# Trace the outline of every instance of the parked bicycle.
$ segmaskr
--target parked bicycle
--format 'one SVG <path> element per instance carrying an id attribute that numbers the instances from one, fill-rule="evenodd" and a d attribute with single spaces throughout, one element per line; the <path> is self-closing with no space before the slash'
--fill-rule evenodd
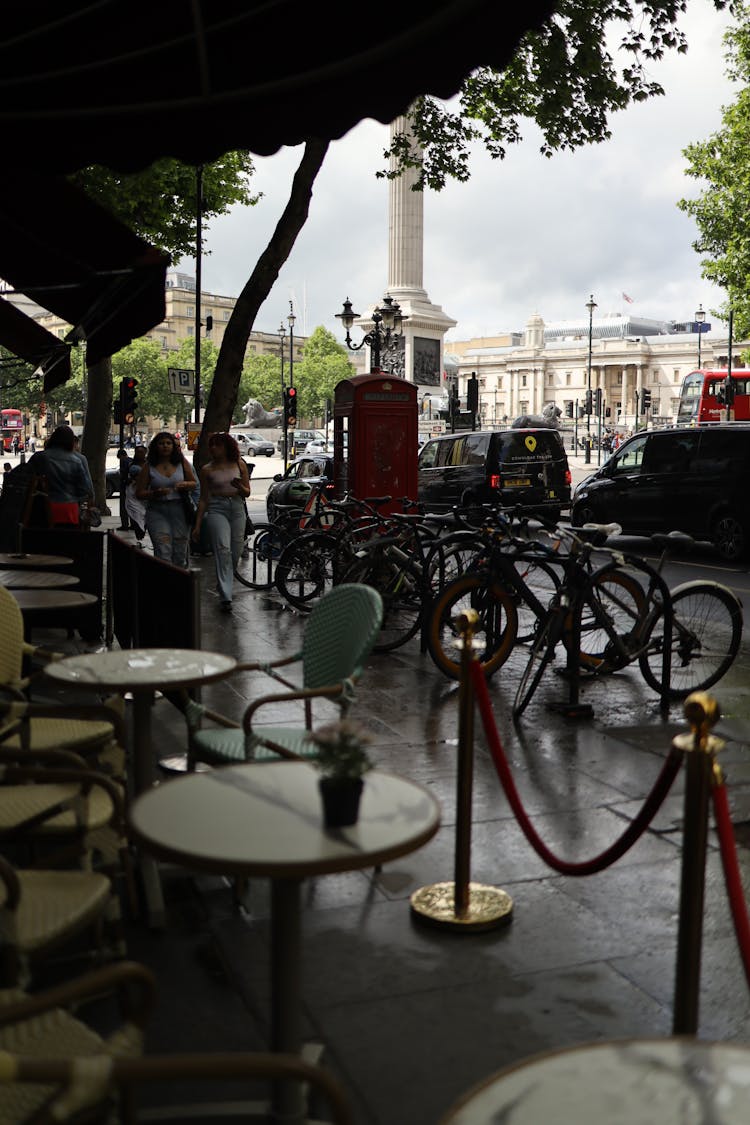
<path id="1" fill-rule="evenodd" d="M 741 604 L 729 588 L 710 580 L 690 581 L 669 590 L 661 574 L 670 544 L 692 542 L 691 538 L 678 533 L 654 536 L 652 540 L 662 551 L 655 567 L 636 556 L 608 548 L 609 562 L 591 574 L 588 564 L 593 552 L 603 548 L 609 536 L 621 532 L 614 526 L 591 525 L 581 529 L 558 529 L 570 544 L 561 583 L 538 630 L 515 694 L 513 714 L 517 719 L 526 708 L 561 643 L 568 653 L 568 671 L 577 668 L 591 675 L 604 675 L 637 662 L 646 682 L 666 700 L 684 698 L 693 691 L 708 689 L 722 678 L 738 654 L 743 625 Z M 635 577 L 642 574 L 644 585 Z"/>

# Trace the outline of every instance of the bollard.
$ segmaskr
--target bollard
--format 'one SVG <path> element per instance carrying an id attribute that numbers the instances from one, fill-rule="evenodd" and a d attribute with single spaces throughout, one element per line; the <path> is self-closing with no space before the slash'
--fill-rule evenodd
<path id="1" fill-rule="evenodd" d="M 720 717 L 720 710 L 716 701 L 706 693 L 697 692 L 690 695 L 685 702 L 685 713 L 692 732 L 675 736 L 672 746 L 686 753 L 686 780 L 683 825 L 683 847 L 678 934 L 673 1011 L 673 1035 L 696 1035 L 698 1027 L 699 998 L 709 800 L 715 756 L 726 743 L 709 733 Z"/>
<path id="2" fill-rule="evenodd" d="M 461 672 L 459 688 L 459 726 L 456 801 L 456 827 L 454 881 L 432 884 L 415 891 L 411 897 L 411 909 L 415 918 L 439 926 L 465 932 L 491 929 L 510 921 L 513 907 L 512 899 L 506 892 L 496 887 L 470 882 L 470 863 L 472 819 L 473 754 L 474 732 L 474 692 L 468 665 L 474 658 L 474 637 L 478 616 L 475 610 L 469 610 L 455 618 L 461 634 Z"/>

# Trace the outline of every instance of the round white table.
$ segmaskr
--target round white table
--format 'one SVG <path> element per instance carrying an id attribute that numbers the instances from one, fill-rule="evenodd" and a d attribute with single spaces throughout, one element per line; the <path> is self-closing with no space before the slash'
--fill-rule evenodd
<path id="1" fill-rule="evenodd" d="M 0 567 L 13 569 L 29 567 L 39 569 L 46 567 L 59 567 L 72 565 L 74 561 L 72 557 L 48 554 L 16 552 L 0 552 Z"/>
<path id="2" fill-rule="evenodd" d="M 474 1088 L 440 1120 L 440 1125 L 485 1125 L 502 1121 L 504 1125 L 538 1125 L 555 1122 L 590 1125 L 746 1125 L 750 1103 L 750 1047 L 741 1044 L 705 1042 L 688 1038 L 636 1039 L 593 1043 L 540 1055 L 498 1072 Z"/>
<path id="3" fill-rule="evenodd" d="M 134 837 L 160 858 L 197 870 L 242 876 L 266 876 L 272 882 L 271 943 L 271 1049 L 299 1053 L 301 1046 L 301 972 L 300 887 L 306 877 L 376 866 L 421 847 L 439 830 L 440 808 L 430 791 L 405 778 L 375 769 L 366 775 L 358 822 L 349 828 L 325 830 L 316 768 L 307 762 L 278 761 L 232 766 L 180 777 L 139 796 L 129 811 Z M 301 1096 L 297 1083 L 279 1088 L 276 1107 L 283 1121 L 302 1121 Z"/>
<path id="4" fill-rule="evenodd" d="M 153 785 L 156 771 L 151 738 L 151 713 L 156 691 L 165 691 L 196 687 L 224 678 L 236 668 L 236 658 L 215 652 L 189 649 L 139 648 L 75 655 L 47 665 L 44 672 L 53 680 L 81 689 L 103 693 L 107 692 L 132 693 L 133 703 L 132 741 L 133 785 L 135 793 L 141 793 Z M 140 866 L 152 925 L 163 925 L 164 913 L 161 889 L 155 863 L 141 859 Z"/>
<path id="5" fill-rule="evenodd" d="M 0 585 L 10 590 L 19 589 L 62 589 L 78 585 L 80 581 L 79 577 L 70 573 L 61 573 L 51 570 L 37 570 L 28 568 L 8 569 L 2 568 L 0 572 Z"/>

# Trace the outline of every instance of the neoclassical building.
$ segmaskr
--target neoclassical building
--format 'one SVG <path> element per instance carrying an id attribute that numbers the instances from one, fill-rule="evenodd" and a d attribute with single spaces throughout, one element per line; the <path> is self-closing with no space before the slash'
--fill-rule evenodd
<path id="1" fill-rule="evenodd" d="M 466 395 L 466 380 L 475 372 L 478 378 L 481 426 L 493 427 L 523 414 L 539 414 L 547 403 L 554 403 L 566 414 L 584 405 L 589 375 L 589 319 L 546 324 L 538 313 L 531 315 L 523 332 L 461 342 L 445 341 L 446 370 L 458 368 L 459 394 Z M 631 427 L 644 389 L 650 389 L 652 406 L 649 416 L 656 424 L 672 422 L 676 412 L 681 384 L 686 374 L 698 367 L 698 325 L 692 322 L 662 322 L 614 312 L 591 320 L 591 391 L 601 388 L 605 415 L 610 423 Z M 728 336 L 725 326 L 720 324 L 700 337 L 701 367 L 726 368 L 728 361 Z M 741 366 L 740 352 L 748 343 L 733 343 L 732 367 Z"/>

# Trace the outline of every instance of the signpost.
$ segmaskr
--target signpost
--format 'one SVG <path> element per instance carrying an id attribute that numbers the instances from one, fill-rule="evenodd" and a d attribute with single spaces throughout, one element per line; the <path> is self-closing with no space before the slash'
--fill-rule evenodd
<path id="1" fill-rule="evenodd" d="M 168 376 L 171 393 L 182 395 L 186 397 L 192 397 L 195 392 L 195 371 L 191 369 L 168 368 Z"/>

